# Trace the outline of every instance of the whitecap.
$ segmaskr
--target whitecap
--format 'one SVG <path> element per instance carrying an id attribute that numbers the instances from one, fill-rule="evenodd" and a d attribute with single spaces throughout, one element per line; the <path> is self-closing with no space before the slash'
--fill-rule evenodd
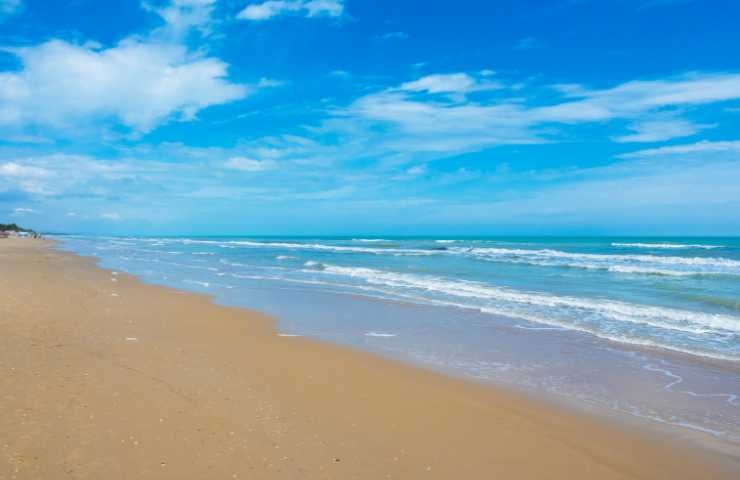
<path id="1" fill-rule="evenodd" d="M 729 341 L 740 332 L 740 318 L 728 315 L 714 314 L 658 306 L 635 304 L 600 298 L 584 298 L 518 290 L 469 281 L 356 267 L 347 267 L 324 264 L 323 274 L 354 278 L 371 285 L 381 286 L 401 298 L 409 296 L 427 303 L 475 309 L 485 313 L 515 318 L 550 326 L 585 332 L 617 342 L 670 349 L 688 353 L 738 361 L 740 357 Z M 703 343 L 708 340 L 709 348 Z"/>
<path id="2" fill-rule="evenodd" d="M 614 242 L 610 245 L 614 247 L 631 248 L 660 249 L 716 249 L 723 247 L 719 245 L 693 244 L 658 243 L 624 243 Z"/>

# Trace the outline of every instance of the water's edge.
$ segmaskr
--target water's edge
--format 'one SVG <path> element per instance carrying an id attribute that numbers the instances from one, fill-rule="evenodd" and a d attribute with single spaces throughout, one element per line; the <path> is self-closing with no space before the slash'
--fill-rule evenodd
<path id="1" fill-rule="evenodd" d="M 490 315 L 458 308 L 453 305 L 436 306 L 407 304 L 391 299 L 379 299 L 341 291 L 330 292 L 290 288 L 262 280 L 239 286 L 240 294 L 232 295 L 234 288 L 225 293 L 207 282 L 196 280 L 181 282 L 140 271 L 100 255 L 82 253 L 60 240 L 53 248 L 95 258 L 101 268 L 121 270 L 145 282 L 209 295 L 216 303 L 260 311 L 276 319 L 278 329 L 285 335 L 300 335 L 353 347 L 478 383 L 491 384 L 536 395 L 571 408 L 666 432 L 712 449 L 736 454 L 740 439 L 740 402 L 732 387 L 734 382 L 740 382 L 740 374 L 734 365 L 719 361 L 701 361 L 686 355 L 668 353 L 638 346 L 629 347 L 594 338 L 581 332 L 564 331 L 554 326 L 533 325 L 514 319 L 499 317 L 496 325 L 488 325 Z M 464 332 L 471 324 L 492 334 L 478 340 L 467 338 Z M 469 358 L 464 351 L 471 345 L 489 353 L 490 359 Z M 433 337 L 444 331 L 445 349 L 440 350 Z M 438 330 L 427 332 L 429 323 Z M 730 387 L 729 391 L 717 390 L 721 386 Z M 521 351 L 528 351 L 523 361 Z"/>

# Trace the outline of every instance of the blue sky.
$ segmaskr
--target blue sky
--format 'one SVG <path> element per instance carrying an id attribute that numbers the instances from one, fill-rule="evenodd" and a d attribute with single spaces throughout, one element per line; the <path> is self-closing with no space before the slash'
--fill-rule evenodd
<path id="1" fill-rule="evenodd" d="M 468 234 L 562 234 L 740 235 L 740 105 L 740 4 L 734 1 L 686 0 L 415 1 L 357 0 L 0 0 L 0 218 L 48 231 L 121 234 Z"/>

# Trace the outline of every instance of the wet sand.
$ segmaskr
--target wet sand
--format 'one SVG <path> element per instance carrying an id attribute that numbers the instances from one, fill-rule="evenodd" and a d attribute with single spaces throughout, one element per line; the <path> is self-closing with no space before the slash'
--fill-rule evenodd
<path id="1" fill-rule="evenodd" d="M 301 338 L 278 336 L 272 320 L 258 313 L 214 305 L 208 297 L 140 283 L 137 279 L 97 268 L 92 260 L 52 250 L 48 242 L 5 238 L 0 241 L 0 475 L 0 479 L 88 478 L 93 479 L 169 478 L 176 479 L 277 478 L 396 479 L 536 479 L 707 479 L 738 478 L 740 467 L 736 458 L 689 449 L 664 437 L 576 413 L 519 394 L 468 383 L 359 352 Z"/>

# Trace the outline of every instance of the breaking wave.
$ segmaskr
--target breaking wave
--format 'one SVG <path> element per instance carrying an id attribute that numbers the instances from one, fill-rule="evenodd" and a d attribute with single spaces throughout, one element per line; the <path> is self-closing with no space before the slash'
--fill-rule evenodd
<path id="1" fill-rule="evenodd" d="M 590 333 L 600 337 L 624 343 L 660 347 L 713 358 L 740 360 L 740 348 L 736 340 L 740 330 L 740 317 L 705 313 L 672 308 L 634 304 L 612 300 L 583 298 L 522 291 L 488 285 L 482 283 L 415 274 L 393 272 L 374 269 L 321 264 L 319 272 L 330 275 L 354 278 L 367 284 L 389 288 L 401 297 L 408 295 L 425 299 L 430 303 L 477 309 L 485 313 L 495 314 Z"/>

